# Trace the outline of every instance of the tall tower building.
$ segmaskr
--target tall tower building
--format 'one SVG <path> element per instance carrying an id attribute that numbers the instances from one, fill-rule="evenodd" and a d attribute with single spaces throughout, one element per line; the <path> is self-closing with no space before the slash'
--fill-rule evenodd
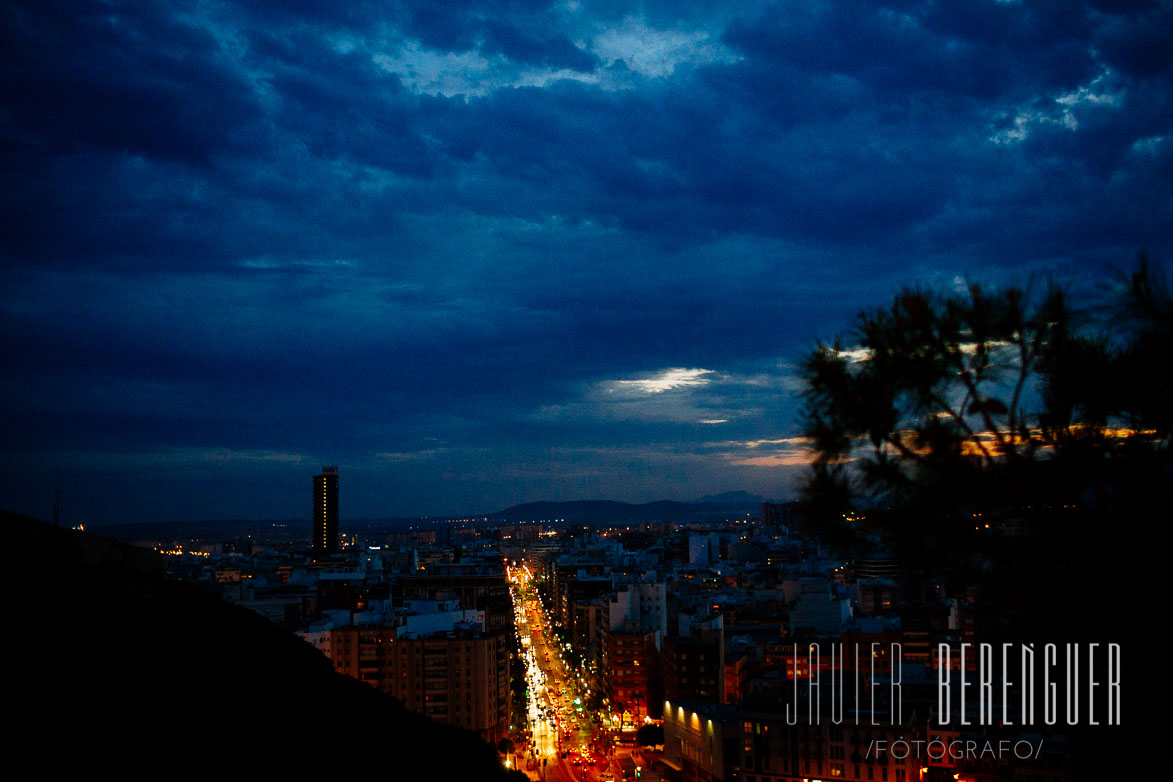
<path id="1" fill-rule="evenodd" d="M 338 512 L 338 466 L 324 466 L 320 475 L 313 476 L 313 533 L 312 546 L 314 555 L 336 553 L 339 549 Z"/>

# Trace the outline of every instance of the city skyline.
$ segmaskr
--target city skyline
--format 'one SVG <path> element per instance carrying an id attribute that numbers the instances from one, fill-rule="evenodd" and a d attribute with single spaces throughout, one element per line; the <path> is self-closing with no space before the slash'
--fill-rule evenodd
<path id="1" fill-rule="evenodd" d="M 81 10 L 56 3 L 10 3 L 2 13 L 5 238 L 0 248 L 1 399 L 8 414 L 0 454 L 5 509 L 48 519 L 59 488 L 66 523 L 305 516 L 307 476 L 332 463 L 347 475 L 342 518 L 472 514 L 536 500 L 686 500 L 737 489 L 785 501 L 808 458 L 799 439 L 800 361 L 817 342 L 847 331 L 856 311 L 885 304 L 902 285 L 1042 284 L 1048 275 L 1088 302 L 1145 248 L 1158 264 L 1173 258 L 1173 8 L 1154 1 L 1115 11 L 1093 4 L 879 2 L 850 8 L 821 3 L 645 4 L 636 9 L 588 3 L 430 5 L 405 1 L 302 12 L 249 3 L 119 4 Z"/>

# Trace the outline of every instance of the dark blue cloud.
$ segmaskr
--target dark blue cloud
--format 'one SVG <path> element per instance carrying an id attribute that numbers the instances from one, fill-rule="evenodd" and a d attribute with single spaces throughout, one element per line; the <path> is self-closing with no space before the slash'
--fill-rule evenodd
<path id="1" fill-rule="evenodd" d="M 517 63 L 565 68 L 577 71 L 590 71 L 599 64 L 598 58 L 574 43 L 567 35 L 557 31 L 559 10 L 555 4 L 537 0 L 533 2 L 455 2 L 438 4 L 429 2 L 405 3 L 398 8 L 404 32 L 430 48 L 452 52 L 479 51 L 487 55 L 501 55 Z"/>
<path id="2" fill-rule="evenodd" d="M 651 3 L 636 12 L 629 3 L 467 2 L 451 3 L 8 4 L 0 14 L 0 212 L 5 239 L 0 248 L 0 398 L 11 415 L 0 454 L 1 489 L 16 509 L 41 515 L 51 487 L 65 485 L 96 520 L 119 517 L 116 488 L 143 497 L 134 517 L 303 514 L 305 478 L 322 463 L 341 462 L 354 478 L 351 515 L 490 509 L 521 500 L 603 496 L 634 500 L 743 488 L 783 497 L 794 472 L 744 461 L 764 440 L 784 440 L 795 428 L 794 366 L 805 349 L 919 276 L 949 284 L 960 274 L 1013 281 L 1048 267 L 1087 277 L 1127 263 L 1140 246 L 1169 257 L 1173 200 L 1173 12 L 1166 3 Z M 703 384 L 613 401 L 606 389 L 673 368 L 711 371 Z"/>
<path id="3" fill-rule="evenodd" d="M 549 38 L 535 36 L 516 26 L 503 23 L 487 22 L 484 29 L 485 40 L 481 49 L 487 53 L 500 53 L 511 60 L 521 63 L 571 69 L 575 71 L 591 71 L 600 64 L 599 58 L 577 46 L 566 36 L 556 36 Z"/>
<path id="4" fill-rule="evenodd" d="M 100 7 L 89 4 L 15 3 L 6 5 L 1 36 L 5 43 L 5 66 L 0 81 L 6 115 L 7 137 L 22 145 L 21 154 L 76 154 L 94 150 L 108 150 L 204 166 L 213 154 L 226 151 L 256 153 L 266 142 L 260 109 L 245 79 L 222 58 L 211 33 L 180 21 L 169 8 L 146 5 Z"/>

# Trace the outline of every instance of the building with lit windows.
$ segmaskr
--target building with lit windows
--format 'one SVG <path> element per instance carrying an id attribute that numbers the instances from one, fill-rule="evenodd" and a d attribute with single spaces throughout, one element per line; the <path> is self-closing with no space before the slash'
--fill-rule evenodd
<path id="1" fill-rule="evenodd" d="M 630 631 L 612 631 L 607 635 L 603 665 L 605 691 L 612 705 L 613 711 L 619 715 L 624 729 L 635 730 L 649 714 L 656 717 L 661 703 L 660 694 L 662 682 L 658 667 L 659 655 L 655 646 L 656 633 L 652 632 Z M 633 734 L 628 739 L 635 739 Z"/>
<path id="2" fill-rule="evenodd" d="M 403 633 L 396 640 L 389 659 L 384 691 L 403 702 L 406 707 L 438 721 L 471 730 L 493 744 L 508 735 L 510 700 L 508 638 L 501 634 L 483 633 L 477 623 L 456 623 L 450 631 L 415 634 Z"/>
<path id="3" fill-rule="evenodd" d="M 313 529 L 312 548 L 315 556 L 336 553 L 339 549 L 338 514 L 338 466 L 324 466 L 320 475 L 313 476 Z"/>

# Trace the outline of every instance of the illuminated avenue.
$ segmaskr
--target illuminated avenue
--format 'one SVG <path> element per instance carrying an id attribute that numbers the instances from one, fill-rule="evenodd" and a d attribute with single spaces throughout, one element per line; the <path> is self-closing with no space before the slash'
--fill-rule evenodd
<path id="1" fill-rule="evenodd" d="M 524 733 L 526 747 L 515 762 L 534 778 L 582 780 L 611 779 L 622 772 L 620 765 L 642 769 L 631 758 L 630 748 L 620 748 L 617 759 L 616 743 L 620 741 L 621 717 L 608 709 L 604 698 L 601 711 L 592 711 L 585 706 L 592 701 L 592 690 L 580 671 L 569 666 L 566 655 L 572 647 L 560 641 L 533 581 L 533 572 L 523 563 L 509 569 L 519 643 L 524 661 L 527 698 L 526 715 L 528 728 Z M 633 742 L 632 735 L 623 737 Z"/>

